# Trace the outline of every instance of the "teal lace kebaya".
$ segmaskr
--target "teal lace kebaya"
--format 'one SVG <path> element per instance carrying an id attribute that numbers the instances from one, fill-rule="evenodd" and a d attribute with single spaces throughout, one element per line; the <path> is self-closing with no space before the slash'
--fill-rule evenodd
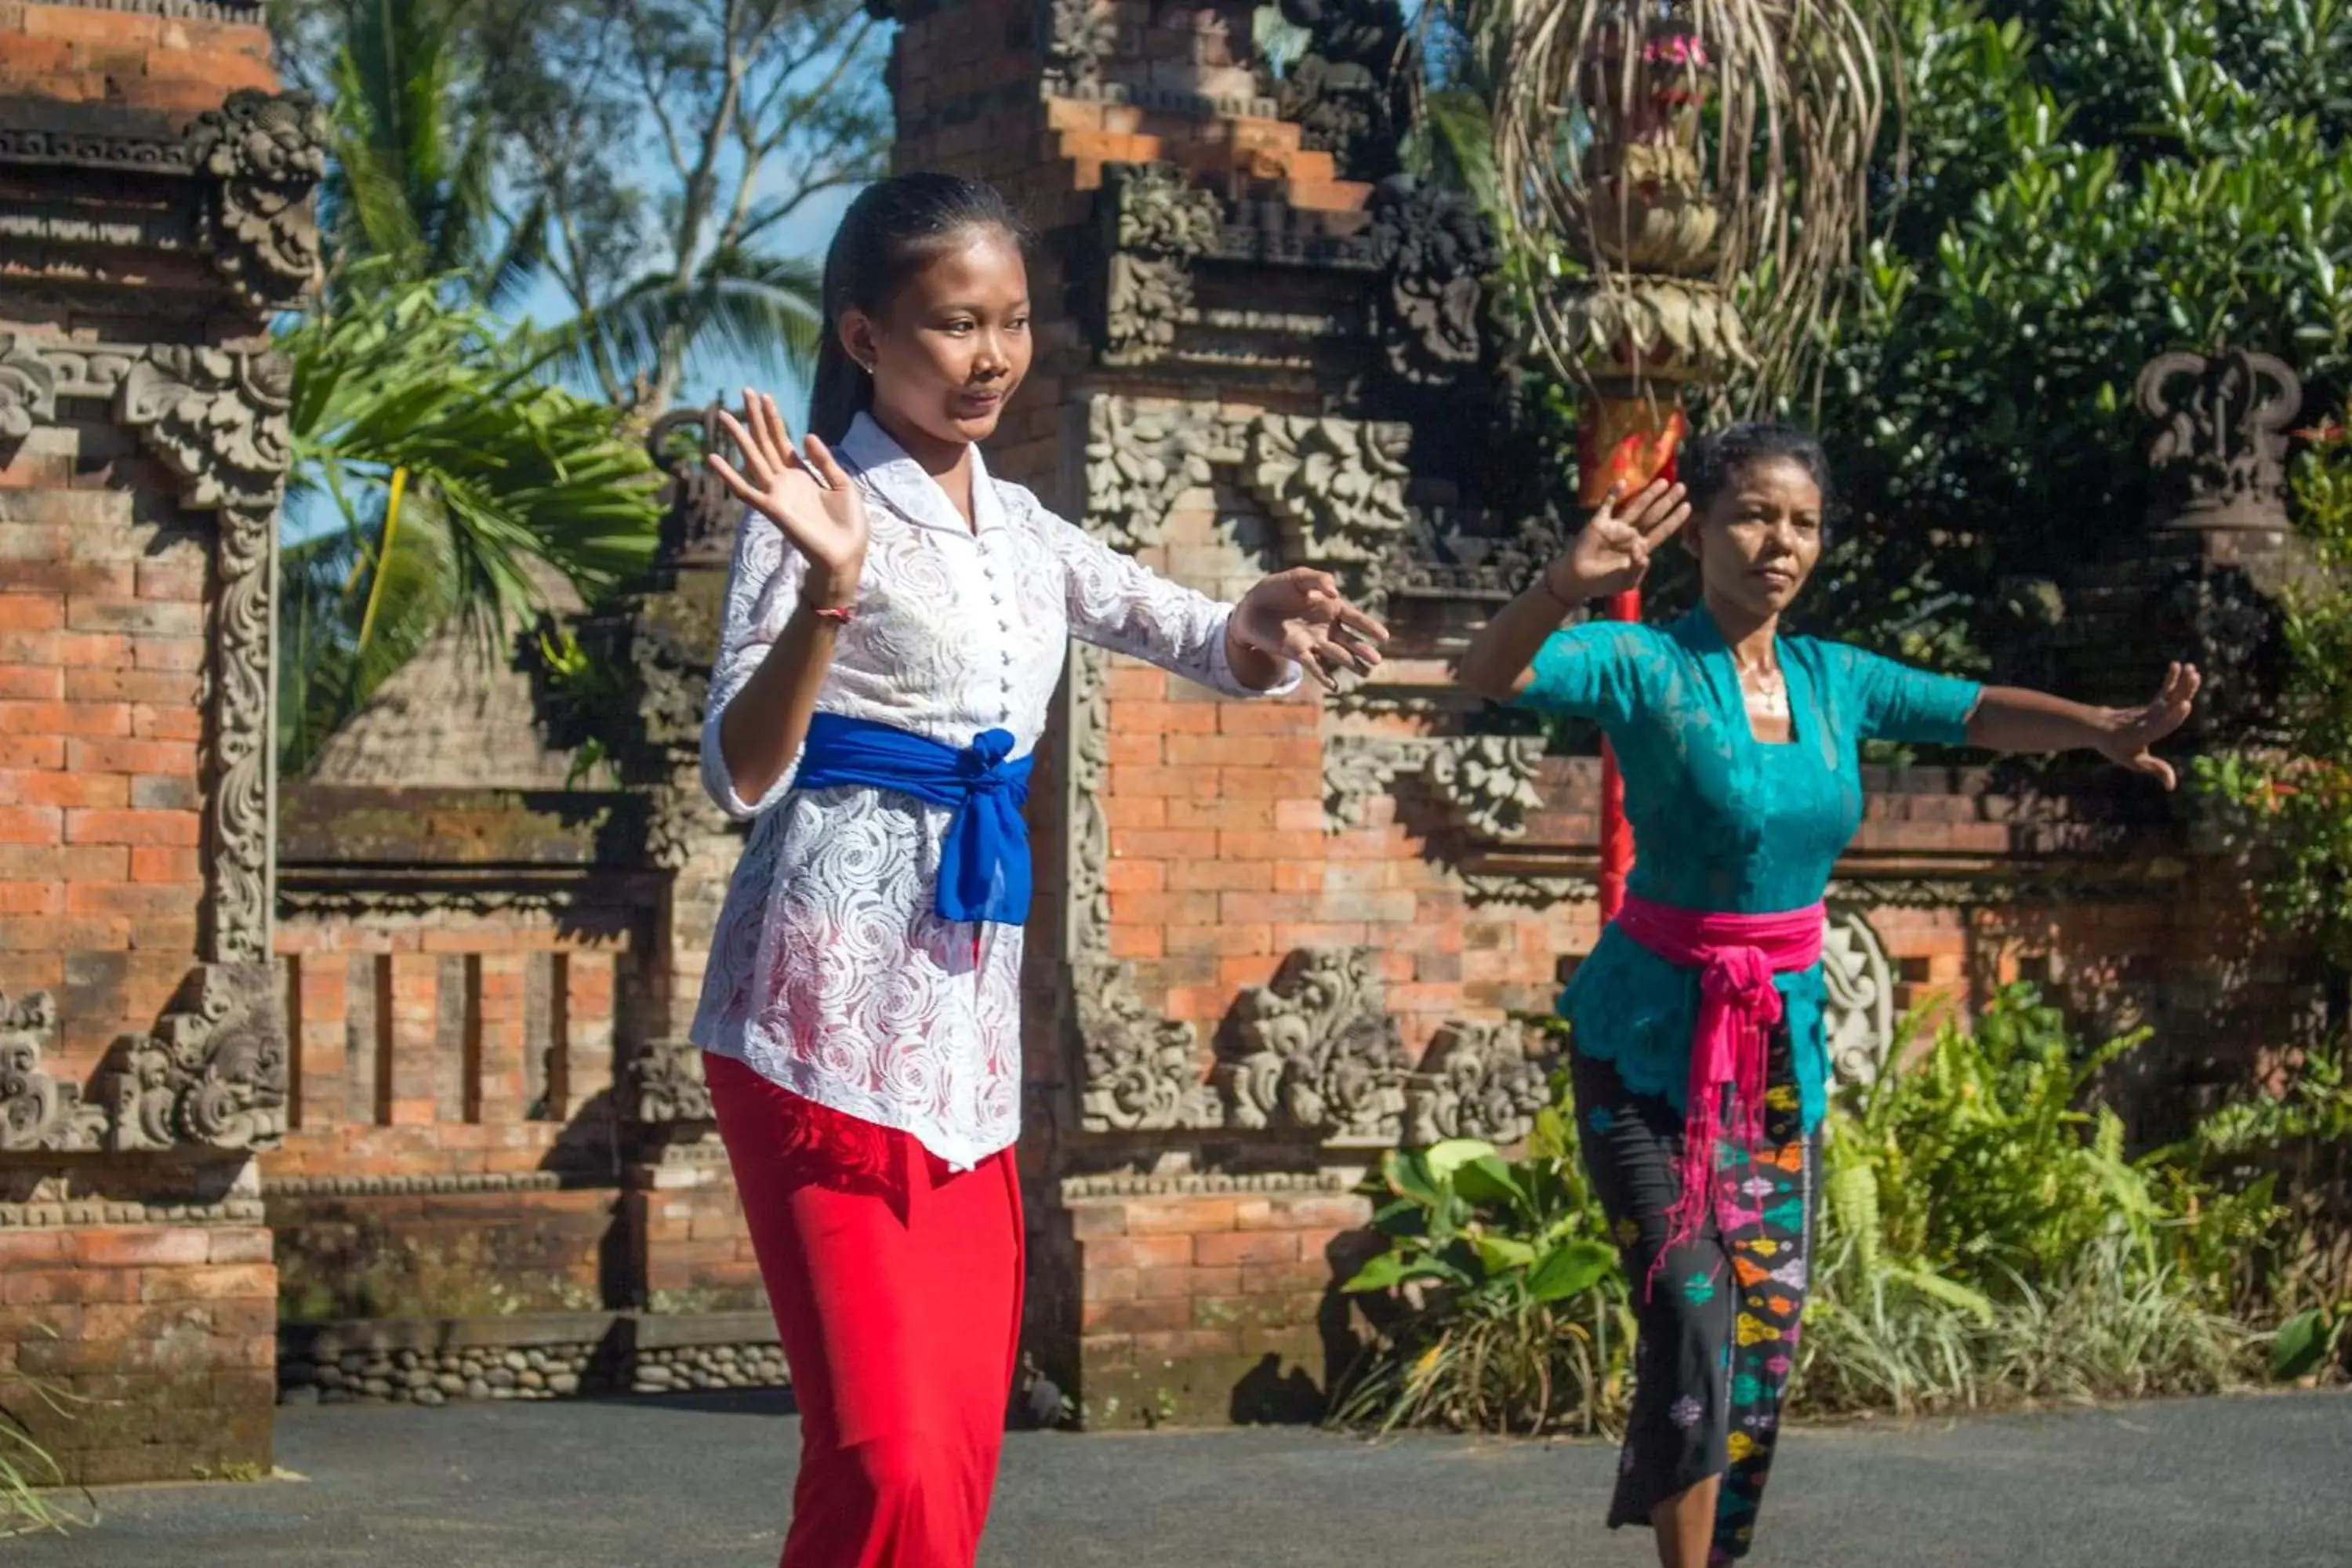
<path id="1" fill-rule="evenodd" d="M 1664 627 L 1596 621 L 1554 632 L 1537 655 L 1517 707 L 1590 719 L 1603 727 L 1618 754 L 1637 852 L 1629 888 L 1642 898 L 1686 909 L 1749 914 L 1792 910 L 1821 901 L 1835 862 L 1861 826 L 1864 801 L 1857 749 L 1864 740 L 1961 744 L 1981 691 L 1978 682 L 1920 671 L 1842 643 L 1784 636 L 1778 646 L 1791 715 L 1791 741 L 1778 745 L 1755 739 L 1732 654 L 1704 606 Z M 1629 1089 L 1685 1108 L 1699 977 L 1656 956 L 1611 926 L 1559 999 L 1577 1051 L 1612 1063 Z M 1829 1069 L 1822 1026 L 1823 982 L 1819 966 L 1775 979 L 1784 1000 L 1805 1130 L 1816 1128 L 1824 1113 Z"/>

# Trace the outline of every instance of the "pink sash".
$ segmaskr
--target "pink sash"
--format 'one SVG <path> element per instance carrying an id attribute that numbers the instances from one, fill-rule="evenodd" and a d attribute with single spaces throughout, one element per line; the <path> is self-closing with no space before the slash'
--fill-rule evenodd
<path id="1" fill-rule="evenodd" d="M 1821 904 L 1785 912 L 1750 915 L 1691 910 L 1650 901 L 1629 893 L 1614 921 L 1627 936 L 1667 963 L 1700 973 L 1700 1003 L 1692 1043 L 1678 1198 L 1668 1217 L 1668 1247 L 1690 1237 L 1707 1211 L 1715 1183 L 1715 1157 L 1724 1121 L 1724 1094 L 1730 1091 L 1730 1132 L 1745 1145 L 1762 1139 L 1768 1037 L 1783 1017 L 1782 1001 L 1772 976 L 1809 969 L 1822 959 L 1825 910 Z"/>

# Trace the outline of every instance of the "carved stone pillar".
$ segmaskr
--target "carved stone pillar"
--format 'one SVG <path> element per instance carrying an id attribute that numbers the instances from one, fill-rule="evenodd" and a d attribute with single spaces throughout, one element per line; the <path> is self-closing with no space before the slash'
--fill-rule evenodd
<path id="1" fill-rule="evenodd" d="M 82 1481 L 175 1479 L 268 1463 L 275 1283 L 250 1159 L 284 1131 L 288 1074 L 284 1013 L 271 969 L 274 589 L 278 510 L 289 461 L 288 365 L 269 346 L 268 316 L 296 303 L 319 264 L 310 195 L 324 167 L 322 117 L 307 100 L 276 94 L 259 0 L 0 6 L 0 225 L 11 262 L 0 289 L 0 1241 L 6 1271 L 93 1275 L 134 1266 L 157 1271 L 146 1283 L 84 1279 L 19 1300 L 156 1302 L 135 1321 L 30 1323 L 18 1313 L 0 1376 L 6 1406 L 37 1420 L 46 1405 L 7 1379 L 106 1389 L 37 1435 Z"/>

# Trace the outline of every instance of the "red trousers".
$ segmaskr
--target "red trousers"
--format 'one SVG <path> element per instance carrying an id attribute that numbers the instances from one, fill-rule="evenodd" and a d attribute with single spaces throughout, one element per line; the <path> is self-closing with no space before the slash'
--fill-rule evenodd
<path id="1" fill-rule="evenodd" d="M 957 1174 L 909 1136 L 814 1105 L 730 1058 L 704 1055 L 707 1081 L 772 1306 L 802 1422 L 803 1454 L 781 1568 L 972 1568 L 993 1487 L 1016 1352 L 1024 1275 L 1023 1213 L 1012 1151 Z"/>

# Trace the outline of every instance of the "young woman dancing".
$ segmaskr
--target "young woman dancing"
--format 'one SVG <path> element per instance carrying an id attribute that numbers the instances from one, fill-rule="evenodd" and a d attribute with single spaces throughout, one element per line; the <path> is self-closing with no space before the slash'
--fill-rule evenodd
<path id="1" fill-rule="evenodd" d="M 1822 1122 L 1830 1074 L 1822 1026 L 1823 896 L 1833 864 L 1863 819 L 1858 744 L 1871 739 L 1979 746 L 2003 752 L 2093 750 L 2172 787 L 2173 771 L 2149 750 L 2185 721 L 2199 685 L 2195 669 L 2176 664 L 2148 706 L 2116 710 L 1919 671 L 1849 646 L 1781 633 L 1780 621 L 1821 559 L 1831 484 L 1818 443 L 1785 426 L 1743 424 L 1691 447 L 1680 485 L 1656 484 L 1597 511 L 1563 557 L 1474 637 L 1459 668 L 1465 685 L 1496 699 L 1599 721 L 1617 750 L 1638 851 L 1625 902 L 1560 999 L 1571 1029 L 1571 1076 L 1584 1158 L 1621 1247 L 1639 1315 L 1633 1401 L 1609 1524 L 1652 1524 L 1665 1568 L 1697 1568 L 1746 1555 L 1769 1468 L 1806 1298 Z M 1678 533 L 1699 564 L 1703 603 L 1671 626 L 1561 622 L 1572 610 L 1640 583 L 1653 551 Z"/>
<path id="2" fill-rule="evenodd" d="M 1313 570 L 1277 573 L 1227 606 L 1156 576 L 988 473 L 979 451 L 1032 362 L 1021 226 L 987 185 L 919 173 L 870 186 L 850 206 L 824 269 L 824 330 L 807 438 L 796 448 L 772 399 L 747 393 L 743 418 L 722 421 L 742 460 L 710 465 L 751 510 L 740 526 L 703 732 L 704 782 L 728 813 L 754 824 L 723 906 L 692 1037 L 704 1047 L 709 1086 L 775 1314 L 803 1421 L 803 1452 L 784 1568 L 970 1568 L 984 1523 L 1014 1363 L 1023 1280 L 1023 1221 L 1013 1158 L 1023 1069 L 1018 984 L 1031 870 L 1021 810 L 1032 757 L 1072 636 L 1137 657 L 1233 696 L 1271 692 L 1376 663 L 1384 631 Z"/>

